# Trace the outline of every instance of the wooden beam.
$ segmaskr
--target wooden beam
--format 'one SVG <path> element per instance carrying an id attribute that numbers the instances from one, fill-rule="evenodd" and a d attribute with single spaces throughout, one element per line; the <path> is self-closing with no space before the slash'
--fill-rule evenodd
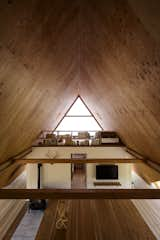
<path id="1" fill-rule="evenodd" d="M 7 231 L 3 239 L 8 240 L 10 240 L 16 229 L 20 223 L 25 214 L 27 210 L 27 204 L 26 202 L 18 214 L 15 219 L 12 223 L 8 230 Z"/>
<path id="2" fill-rule="evenodd" d="M 26 149 L 13 156 L 10 158 L 5 162 L 1 164 L 0 165 L 0 188 L 7 186 L 9 184 L 24 171 L 25 167 L 23 163 L 20 164 L 16 162 L 16 159 L 23 158 L 32 151 L 32 147 L 30 147 Z"/>
<path id="3" fill-rule="evenodd" d="M 146 158 L 139 153 L 132 149 L 128 147 L 126 147 L 126 152 L 130 153 L 132 155 L 136 158 L 143 159 L 145 160 Z"/>
<path id="4" fill-rule="evenodd" d="M 152 167 L 145 163 L 139 163 L 141 164 L 136 165 L 138 164 L 133 164 L 133 169 L 142 179 L 149 184 L 154 183 L 152 182 L 160 181 L 160 172 L 159 172 Z"/>
<path id="5" fill-rule="evenodd" d="M 25 157 L 26 155 L 32 152 L 32 147 L 32 146 L 25 149 L 17 154 L 13 156 L 12 155 L 12 159 L 17 159 Z"/>
<path id="6" fill-rule="evenodd" d="M 160 199 L 160 189 L 0 189 L 0 199 Z"/>
<path id="7" fill-rule="evenodd" d="M 9 184 L 15 179 L 24 171 L 25 167 L 26 166 L 22 163 L 23 164 L 19 164 L 15 162 L 14 162 L 8 166 L 4 169 L 0 171 L 0 188 L 7 186 Z"/>
<path id="8" fill-rule="evenodd" d="M 116 158 L 104 159 L 72 159 L 40 159 L 33 158 L 31 159 L 16 159 L 15 162 L 21 164 L 36 163 L 36 164 L 40 163 L 43 164 L 48 163 L 52 164 L 57 163 L 113 163 L 111 164 L 116 163 L 143 163 L 143 160 L 141 159 L 135 159 L 133 158 L 129 159 L 119 158 L 121 159 Z"/>
<path id="9" fill-rule="evenodd" d="M 14 160 L 17 159 L 23 158 L 28 154 L 32 152 L 32 147 L 28 147 L 30 148 L 25 149 L 17 154 L 13 156 L 6 161 L 2 163 L 0 163 L 0 171 L 1 171 L 8 168 L 8 167 L 14 163 L 15 163 Z"/>

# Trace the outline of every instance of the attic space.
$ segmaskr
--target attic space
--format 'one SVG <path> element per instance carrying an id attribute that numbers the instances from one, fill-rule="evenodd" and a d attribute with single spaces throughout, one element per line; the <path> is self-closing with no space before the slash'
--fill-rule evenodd
<path id="1" fill-rule="evenodd" d="M 0 0 L 0 7 L 0 240 L 16 240 L 21 239 L 52 240 L 103 240 L 108 239 L 113 240 L 160 239 L 160 113 L 160 0 L 154 0 L 18 0 Z"/>

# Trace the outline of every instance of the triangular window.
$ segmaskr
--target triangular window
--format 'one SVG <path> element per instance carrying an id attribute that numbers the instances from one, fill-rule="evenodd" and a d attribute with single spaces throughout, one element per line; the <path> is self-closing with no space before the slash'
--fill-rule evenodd
<path id="1" fill-rule="evenodd" d="M 78 135 L 76 134 L 80 131 L 87 131 L 92 135 L 94 135 L 96 131 L 101 131 L 102 129 L 102 128 L 91 112 L 88 108 L 84 102 L 81 97 L 77 97 L 77 98 L 67 112 L 64 117 L 60 122 L 55 130 L 55 132 L 58 132 L 58 134 L 71 133 L 71 131 L 73 135 Z"/>

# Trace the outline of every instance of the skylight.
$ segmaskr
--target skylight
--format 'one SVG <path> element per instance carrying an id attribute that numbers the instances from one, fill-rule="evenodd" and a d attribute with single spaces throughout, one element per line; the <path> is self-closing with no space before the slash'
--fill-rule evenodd
<path id="1" fill-rule="evenodd" d="M 71 107 L 62 120 L 57 127 L 55 131 L 63 132 L 64 135 L 64 132 L 69 132 L 67 133 L 74 131 L 76 132 L 81 131 L 86 131 L 95 133 L 97 131 L 101 131 L 102 129 L 94 117 L 80 97 L 78 97 Z"/>

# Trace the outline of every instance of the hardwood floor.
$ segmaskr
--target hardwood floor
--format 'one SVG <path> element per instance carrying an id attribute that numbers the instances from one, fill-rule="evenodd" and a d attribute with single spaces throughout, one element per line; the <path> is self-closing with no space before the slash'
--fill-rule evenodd
<path id="1" fill-rule="evenodd" d="M 59 240 L 98 240 L 107 240 L 105 239 L 114 240 L 154 240 L 156 239 L 153 234 L 150 230 L 137 210 L 130 200 L 67 200 L 64 202 L 65 206 L 65 210 L 64 213 L 67 218 L 68 222 L 66 221 L 67 230 L 62 227 L 61 229 L 56 229 L 56 223 L 59 217 L 56 210 L 60 207 L 61 201 L 56 201 L 50 200 L 48 207 L 46 210 L 37 235 L 36 240 L 48 239 Z"/>
<path id="2" fill-rule="evenodd" d="M 85 165 L 83 166 L 81 166 L 81 164 L 77 164 L 77 168 L 75 168 L 72 178 L 72 180 L 71 185 L 72 189 L 86 188 L 86 172 Z M 80 165 L 80 166 L 78 169 L 78 165 Z"/>
<path id="3" fill-rule="evenodd" d="M 137 208 L 141 215 L 148 225 L 156 237 L 157 240 L 160 240 L 160 206 L 160 200 L 153 200 L 145 199 L 143 200 L 132 200 L 132 202 L 136 208 Z"/>
<path id="4" fill-rule="evenodd" d="M 0 240 L 4 239 L 5 240 L 10 239 L 10 237 L 14 231 L 16 227 L 16 226 L 22 217 L 24 213 L 25 200 L 21 199 L 22 200 L 14 199 L 0 199 Z M 9 185 L 7 186 L 5 190 L 8 188 L 13 189 L 13 190 L 16 188 L 23 188 L 23 190 L 26 186 L 25 182 L 26 182 L 25 172 L 17 178 Z"/>

